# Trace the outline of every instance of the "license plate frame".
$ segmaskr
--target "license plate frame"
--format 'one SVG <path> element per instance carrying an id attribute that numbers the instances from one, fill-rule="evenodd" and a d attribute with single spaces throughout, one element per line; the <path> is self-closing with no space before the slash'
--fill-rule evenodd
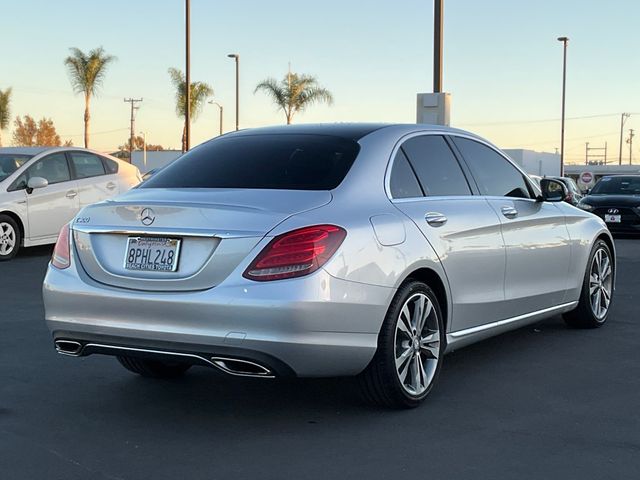
<path id="1" fill-rule="evenodd" d="M 621 223 L 621 215 L 619 214 L 605 214 L 605 222 L 608 223 Z"/>
<path id="2" fill-rule="evenodd" d="M 131 236 L 127 238 L 127 244 L 124 256 L 124 269 L 128 271 L 145 272 L 172 273 L 178 270 L 182 239 L 169 237 L 143 236 Z M 173 256 L 169 256 L 169 252 L 173 252 Z M 134 253 L 131 249 L 135 249 Z"/>

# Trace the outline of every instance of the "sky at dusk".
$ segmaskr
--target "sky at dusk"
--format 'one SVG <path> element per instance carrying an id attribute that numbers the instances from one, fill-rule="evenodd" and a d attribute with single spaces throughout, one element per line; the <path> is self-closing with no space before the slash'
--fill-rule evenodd
<path id="1" fill-rule="evenodd" d="M 559 147 L 562 61 L 562 45 L 555 38 L 569 36 L 567 100 L 566 155 L 569 163 L 584 161 L 585 141 L 595 148 L 608 142 L 609 158 L 617 158 L 621 112 L 632 112 L 625 128 L 640 128 L 640 16 L 633 0 L 536 0 L 445 0 L 444 89 L 452 94 L 452 126 L 474 131 L 504 148 L 525 148 L 550 152 Z M 433 2 L 427 0 L 294 2 L 290 0 L 254 1 L 192 0 L 192 80 L 209 82 L 215 92 L 215 99 L 225 106 L 225 131 L 234 128 L 235 69 L 227 53 L 240 53 L 240 122 L 242 128 L 284 123 L 284 117 L 264 94 L 253 92 L 257 83 L 267 77 L 283 78 L 290 62 L 294 72 L 312 74 L 335 95 L 335 106 L 316 105 L 294 119 L 295 123 L 350 121 L 415 122 L 415 93 L 432 91 Z M 0 46 L 0 89 L 14 88 L 10 114 L 52 118 L 63 139 L 82 145 L 84 103 L 81 95 L 74 95 L 63 62 L 71 46 L 86 50 L 100 46 L 118 58 L 108 71 L 100 94 L 92 103 L 92 148 L 112 151 L 128 139 L 129 106 L 123 97 L 142 97 L 135 130 L 147 132 L 148 142 L 179 149 L 182 123 L 175 113 L 174 92 L 166 70 L 170 67 L 184 68 L 184 0 L 56 0 L 1 0 L 2 42 Z M 218 133 L 218 110 L 208 104 L 191 128 L 193 146 Z M 640 163 L 640 134 L 634 144 L 634 158 Z M 2 131 L 3 144 L 10 143 L 10 131 Z M 628 145 L 624 146 L 623 160 L 628 161 Z"/>

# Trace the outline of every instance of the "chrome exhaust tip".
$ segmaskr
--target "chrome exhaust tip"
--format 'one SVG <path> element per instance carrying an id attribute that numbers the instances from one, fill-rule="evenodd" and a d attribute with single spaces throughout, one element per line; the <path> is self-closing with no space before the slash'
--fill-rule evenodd
<path id="1" fill-rule="evenodd" d="M 76 341 L 68 340 L 55 340 L 55 347 L 58 353 L 65 355 L 74 356 L 80 356 L 83 348 L 82 344 Z"/>
<path id="2" fill-rule="evenodd" d="M 211 357 L 211 362 L 218 368 L 224 372 L 232 375 L 250 377 L 273 378 L 275 377 L 274 373 L 267 367 L 251 361 L 231 358 L 219 357 Z"/>

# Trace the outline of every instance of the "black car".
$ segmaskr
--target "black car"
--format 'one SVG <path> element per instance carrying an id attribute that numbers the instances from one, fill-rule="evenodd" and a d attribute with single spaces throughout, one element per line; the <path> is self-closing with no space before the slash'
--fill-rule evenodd
<path id="1" fill-rule="evenodd" d="M 589 195 L 583 198 L 577 206 L 582 209 L 593 213 L 605 220 L 611 232 L 629 233 L 640 232 L 640 175 L 603 176 L 589 193 Z"/>

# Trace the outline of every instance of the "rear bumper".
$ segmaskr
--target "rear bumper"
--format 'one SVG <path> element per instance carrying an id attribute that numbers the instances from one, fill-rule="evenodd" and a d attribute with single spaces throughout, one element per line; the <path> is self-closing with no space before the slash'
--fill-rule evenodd
<path id="1" fill-rule="evenodd" d="M 143 292 L 105 286 L 92 280 L 73 263 L 69 269 L 61 270 L 50 267 L 45 278 L 43 289 L 46 322 L 55 339 L 72 340 L 85 343 L 211 356 L 226 356 L 254 361 L 271 369 L 278 375 L 313 376 L 331 376 L 354 375 L 362 371 L 371 360 L 377 347 L 377 337 L 388 306 L 394 293 L 393 289 L 344 281 L 331 276 L 322 269 L 304 278 L 263 283 L 251 282 L 240 278 L 235 282 L 224 282 L 213 289 L 196 292 Z M 117 350 L 99 350 L 82 353 L 118 354 Z"/>

